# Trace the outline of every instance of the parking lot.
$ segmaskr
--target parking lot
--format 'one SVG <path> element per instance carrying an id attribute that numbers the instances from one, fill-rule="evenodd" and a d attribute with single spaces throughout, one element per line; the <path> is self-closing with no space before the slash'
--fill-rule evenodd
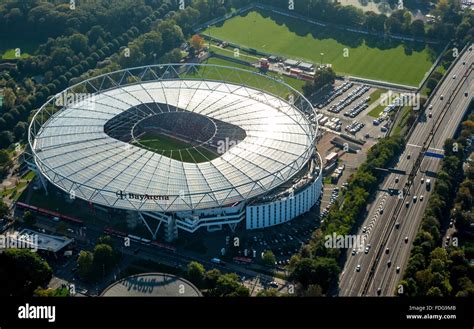
<path id="1" fill-rule="evenodd" d="M 374 100 L 370 97 L 379 89 L 360 84 L 355 83 L 348 81 L 337 81 L 334 89 L 321 99 L 317 103 L 313 104 L 317 110 L 318 114 L 310 119 L 314 122 L 318 122 L 321 129 L 333 132 L 337 134 L 345 133 L 361 140 L 377 139 L 385 136 L 387 132 L 388 119 L 385 118 L 374 124 L 375 117 L 369 115 L 370 112 L 379 105 L 379 99 Z"/>
<path id="2" fill-rule="evenodd" d="M 277 260 L 277 266 L 283 266 L 288 264 L 290 259 L 293 254 L 297 253 L 303 244 L 307 244 L 310 240 L 313 233 L 319 225 L 319 207 L 317 204 L 311 211 L 297 219 L 284 224 L 278 225 L 273 227 L 260 230 L 247 231 L 243 248 L 251 248 L 255 250 L 258 257 L 266 250 L 270 250 L 274 253 Z"/>

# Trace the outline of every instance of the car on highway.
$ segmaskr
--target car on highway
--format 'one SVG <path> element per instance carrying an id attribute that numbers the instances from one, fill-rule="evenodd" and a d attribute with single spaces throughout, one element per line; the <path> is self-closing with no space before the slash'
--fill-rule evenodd
<path id="1" fill-rule="evenodd" d="M 359 272 L 360 272 L 361 268 L 361 266 L 359 263 L 356 267 L 356 271 Z"/>
<path id="2" fill-rule="evenodd" d="M 399 182 L 399 178 L 397 175 L 395 178 L 395 183 L 398 183 Z"/>
<path id="3" fill-rule="evenodd" d="M 268 285 L 273 288 L 278 288 L 279 286 L 277 282 L 273 281 L 271 281 Z"/>
<path id="4" fill-rule="evenodd" d="M 366 247 L 364 253 L 365 251 L 365 255 L 366 253 L 367 255 L 370 249 L 370 247 L 368 246 Z"/>
<path id="5" fill-rule="evenodd" d="M 428 117 L 431 118 L 432 118 L 432 112 L 429 112 Z"/>
<path id="6" fill-rule="evenodd" d="M 389 254 L 390 249 L 388 248 L 386 248 L 385 253 L 388 254 Z"/>
<path id="7" fill-rule="evenodd" d="M 420 199 L 419 197 L 420 201 L 423 201 L 424 198 L 423 195 L 420 195 Z"/>
<path id="8" fill-rule="evenodd" d="M 422 185 L 424 182 L 424 177 L 422 177 L 420 181 Z"/>
<path id="9" fill-rule="evenodd" d="M 391 265 L 391 260 L 388 260 L 387 263 L 387 267 L 390 267 Z"/>
<path id="10" fill-rule="evenodd" d="M 407 159 L 410 159 L 411 158 L 411 154 L 409 152 L 407 155 Z"/>
<path id="11" fill-rule="evenodd" d="M 367 228 L 365 225 L 362 230 L 362 233 L 366 233 L 367 232 Z"/>
<path id="12" fill-rule="evenodd" d="M 398 229 L 399 229 L 400 225 L 400 223 L 398 222 L 395 223 L 395 228 Z"/>
<path id="13" fill-rule="evenodd" d="M 397 266 L 396 269 L 396 273 L 400 273 L 400 266 Z"/>
<path id="14" fill-rule="evenodd" d="M 407 209 L 408 208 L 410 204 L 407 200 L 406 205 Z"/>
<path id="15" fill-rule="evenodd" d="M 453 75 L 452 78 L 455 79 L 456 79 L 456 75 Z"/>
<path id="16" fill-rule="evenodd" d="M 430 190 L 431 186 L 431 179 L 427 179 L 426 182 L 426 189 L 429 190 Z"/>
<path id="17" fill-rule="evenodd" d="M 467 91 L 463 94 L 467 97 L 468 96 L 468 92 Z"/>
<path id="18" fill-rule="evenodd" d="M 416 203 L 417 199 L 417 196 L 413 196 L 413 203 Z"/>
<path id="19" fill-rule="evenodd" d="M 377 290 L 377 295 L 381 295 L 381 291 L 382 293 L 381 288 L 380 286 Z"/>
<path id="20" fill-rule="evenodd" d="M 352 255 L 356 255 L 356 253 L 357 253 L 355 248 L 353 249 L 352 250 Z"/>
<path id="21" fill-rule="evenodd" d="M 406 242 L 404 243 L 408 243 L 408 237 L 405 237 L 404 241 Z"/>
<path id="22" fill-rule="evenodd" d="M 444 98 L 444 96 L 442 94 L 440 97 L 440 100 L 443 100 Z"/>
<path id="23" fill-rule="evenodd" d="M 379 209 L 379 214 L 383 214 L 384 209 L 385 208 L 381 207 Z"/>

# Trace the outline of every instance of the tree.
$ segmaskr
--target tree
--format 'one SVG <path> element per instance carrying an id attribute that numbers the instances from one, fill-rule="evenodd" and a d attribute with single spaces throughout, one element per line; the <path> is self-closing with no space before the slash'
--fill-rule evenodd
<path id="1" fill-rule="evenodd" d="M 180 46 L 184 40 L 184 36 L 182 31 L 180 27 L 172 20 L 162 20 L 157 26 L 155 30 L 160 32 L 162 36 L 163 42 L 163 51 L 167 52 L 171 50 Z"/>
<path id="2" fill-rule="evenodd" d="M 213 269 L 208 271 L 207 271 L 205 275 L 205 287 L 208 289 L 214 289 L 216 286 L 218 278 L 221 276 L 221 272 L 217 269 Z"/>
<path id="3" fill-rule="evenodd" d="M 10 212 L 8 205 L 1 199 L 0 200 L 0 218 L 3 218 L 8 216 Z"/>
<path id="4" fill-rule="evenodd" d="M 3 92 L 3 106 L 7 111 L 11 109 L 15 106 L 16 99 L 17 99 L 15 94 L 13 90 L 9 88 L 5 88 Z"/>
<path id="5" fill-rule="evenodd" d="M 98 238 L 97 244 L 105 244 L 111 246 L 113 249 L 113 241 L 112 237 L 108 235 L 105 235 Z"/>
<path id="6" fill-rule="evenodd" d="M 250 294 L 249 290 L 240 283 L 238 274 L 233 273 L 228 273 L 220 276 L 217 281 L 216 286 L 211 292 L 212 296 L 217 297 L 248 297 Z"/>
<path id="7" fill-rule="evenodd" d="M 35 225 L 36 221 L 36 215 L 29 211 L 26 211 L 23 216 L 23 220 L 26 226 L 27 225 L 28 227 L 32 227 Z"/>
<path id="8" fill-rule="evenodd" d="M 19 140 L 23 138 L 27 129 L 27 123 L 21 121 L 17 123 L 13 130 L 13 134 L 14 134 L 16 140 Z"/>
<path id="9" fill-rule="evenodd" d="M 197 287 L 202 287 L 203 284 L 205 279 L 206 274 L 205 269 L 203 265 L 195 261 L 193 261 L 188 264 L 187 269 L 187 274 L 190 281 L 194 283 Z"/>
<path id="10" fill-rule="evenodd" d="M 71 49 L 76 53 L 80 53 L 81 52 L 85 54 L 88 52 L 88 39 L 85 35 L 78 33 L 76 33 L 70 36 L 68 41 Z"/>
<path id="11" fill-rule="evenodd" d="M 162 56 L 159 61 L 161 63 L 179 63 L 182 58 L 182 56 L 181 51 L 177 48 L 176 48 Z"/>
<path id="12" fill-rule="evenodd" d="M 428 291 L 426 295 L 428 297 L 443 297 L 443 294 L 439 287 L 431 287 Z"/>
<path id="13" fill-rule="evenodd" d="M 77 260 L 78 270 L 79 275 L 83 278 L 86 278 L 91 274 L 92 270 L 93 259 L 93 255 L 91 252 L 82 250 L 84 251 L 80 252 Z"/>
<path id="14" fill-rule="evenodd" d="M 94 274 L 100 277 L 104 276 L 112 267 L 115 262 L 115 256 L 113 250 L 111 246 L 106 244 L 97 244 L 94 249 L 93 254 L 93 270 Z"/>
<path id="15" fill-rule="evenodd" d="M 48 263 L 37 254 L 28 249 L 7 249 L 0 253 L 0 264 L 3 264 L 0 268 L 0 296 L 14 296 L 25 297 L 32 296 L 33 292 L 39 287 L 45 287 L 52 277 L 52 270 Z"/>
<path id="16" fill-rule="evenodd" d="M 52 288 L 46 289 L 39 288 L 34 291 L 34 296 L 37 297 L 69 297 L 70 293 L 69 289 L 65 288 L 61 288 L 53 289 Z"/>
<path id="17" fill-rule="evenodd" d="M 439 81 L 431 77 L 431 78 L 428 79 L 426 83 L 426 87 L 431 91 L 435 88 Z"/>
<path id="18" fill-rule="evenodd" d="M 314 80 L 306 83 L 303 87 L 303 91 L 305 96 L 309 96 L 316 92 L 321 90 L 321 88 L 327 85 L 331 85 L 335 83 L 336 74 L 332 67 L 318 67 L 315 72 Z"/>
<path id="19" fill-rule="evenodd" d="M 425 30 L 424 23 L 422 20 L 418 20 L 418 19 L 412 22 L 410 26 L 410 31 L 413 36 L 418 37 L 423 37 L 425 34 Z"/>
<path id="20" fill-rule="evenodd" d="M 306 287 L 312 284 L 316 284 L 320 285 L 325 292 L 329 286 L 331 281 L 336 277 L 340 270 L 335 259 L 332 258 L 320 257 L 315 258 L 317 259 L 303 258 L 298 262 L 290 275 L 290 278 L 299 282 Z"/>
<path id="21" fill-rule="evenodd" d="M 262 262 L 267 266 L 271 266 L 272 268 L 275 264 L 276 260 L 276 258 L 274 254 L 271 250 L 267 250 L 263 253 L 262 258 Z"/>
<path id="22" fill-rule="evenodd" d="M 203 48 L 204 44 L 204 40 L 200 35 L 196 34 L 191 37 L 190 42 L 191 47 L 192 47 L 198 52 Z"/>
<path id="23" fill-rule="evenodd" d="M 0 150 L 0 167 L 7 167 L 11 166 L 12 162 L 11 157 L 10 159 L 10 154 L 5 150 Z"/>

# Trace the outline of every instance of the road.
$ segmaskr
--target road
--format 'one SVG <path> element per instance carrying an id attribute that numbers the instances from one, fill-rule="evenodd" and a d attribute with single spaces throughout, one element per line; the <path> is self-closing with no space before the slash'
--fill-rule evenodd
<path id="1" fill-rule="evenodd" d="M 436 179 L 429 173 L 437 173 L 441 163 L 439 159 L 424 156 L 423 147 L 433 152 L 441 153 L 445 140 L 453 136 L 463 117 L 474 92 L 473 73 L 474 50 L 462 54 L 429 102 L 425 113 L 432 112 L 432 117 L 423 115 L 410 137 L 403 153 L 399 158 L 395 168 L 406 171 L 406 175 L 391 173 L 386 176 L 362 226 L 367 228 L 366 233 L 358 232 L 365 235 L 365 244 L 371 244 L 368 254 L 362 251 L 353 256 L 348 249 L 346 264 L 339 278 L 339 296 L 378 296 L 377 291 L 380 287 L 380 295 L 393 295 L 401 278 L 410 254 L 413 240 L 417 233 L 431 190 L 427 190 L 426 185 L 421 183 L 421 179 L 430 178 L 432 187 Z M 390 195 L 388 188 L 402 189 L 406 188 L 404 195 Z M 414 178 L 408 175 L 415 167 Z M 360 265 L 360 272 L 356 271 L 356 265 Z M 420 166 L 415 166 L 418 159 Z M 417 201 L 412 200 L 416 194 Z M 423 194 L 423 202 L 419 199 Z M 464 96 L 467 90 L 468 97 Z M 390 259 L 391 266 L 387 265 Z M 385 248 L 389 248 L 388 254 Z"/>
<path id="2" fill-rule="evenodd" d="M 124 269 L 134 261 L 139 259 L 150 260 L 169 266 L 186 270 L 188 264 L 192 261 L 196 261 L 200 263 L 208 270 L 215 268 L 219 269 L 222 273 L 235 273 L 240 276 L 244 285 L 250 290 L 252 295 L 256 295 L 260 291 L 269 287 L 268 284 L 273 281 L 278 284 L 278 291 L 285 294 L 292 291 L 290 283 L 285 280 L 260 273 L 250 268 L 246 265 L 240 265 L 229 262 L 224 266 L 212 263 L 196 254 L 189 252 L 185 253 L 179 252 L 174 253 L 161 250 L 153 246 L 140 244 L 133 241 L 130 242 L 130 246 L 124 246 L 123 239 L 116 237 L 112 237 L 117 247 L 117 250 L 121 252 L 123 256 L 122 262 L 102 280 L 95 284 L 89 284 L 77 283 L 77 288 L 88 290 L 90 295 L 97 295 L 106 287 L 116 279 Z M 78 228 L 74 228 L 74 233 L 70 232 L 65 232 L 61 234 L 75 239 L 79 250 L 87 250 L 92 251 L 98 238 L 103 235 L 103 230 L 100 226 L 88 225 L 86 230 L 81 231 L 86 235 L 78 234 Z M 74 282 L 74 274 L 72 270 L 77 264 L 71 259 L 61 266 L 54 269 L 54 276 L 62 282 Z M 51 232 L 55 232 L 57 224 L 47 217 L 39 215 L 37 217 L 37 227 Z"/>

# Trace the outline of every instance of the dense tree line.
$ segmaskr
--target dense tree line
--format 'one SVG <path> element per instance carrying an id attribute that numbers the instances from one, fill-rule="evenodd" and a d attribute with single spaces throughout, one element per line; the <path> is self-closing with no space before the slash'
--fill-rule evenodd
<path id="1" fill-rule="evenodd" d="M 35 290 L 46 286 L 52 277 L 52 270 L 48 263 L 36 253 L 28 249 L 5 249 L 0 255 L 0 262 L 2 265 L 0 268 L 0 296 L 13 296 L 26 297 L 31 296 Z"/>
<path id="2" fill-rule="evenodd" d="M 472 113 L 468 120 L 463 123 L 460 137 L 456 140 L 447 140 L 444 147 L 446 156 L 443 160 L 441 170 L 438 174 L 434 190 L 428 201 L 428 205 L 423 217 L 420 230 L 415 238 L 411 254 L 404 277 L 400 284 L 403 288 L 399 293 L 408 296 L 474 296 L 474 270 L 469 266 L 468 259 L 474 258 L 474 233 L 471 225 L 474 221 L 472 196 L 474 191 L 474 169 L 468 168 L 463 182 L 463 162 L 466 156 L 466 151 L 470 150 L 469 143 L 470 137 L 474 132 L 474 117 Z M 454 218 L 457 231 L 455 243 L 444 249 L 442 243 L 443 234 Z"/>
<path id="3" fill-rule="evenodd" d="M 324 245 L 326 236 L 335 233 L 339 235 L 347 235 L 356 229 L 357 221 L 365 211 L 370 198 L 376 191 L 382 177 L 376 168 L 388 168 L 391 163 L 401 152 L 404 146 L 404 142 L 401 136 L 395 136 L 382 139 L 368 151 L 366 160 L 350 178 L 347 188 L 337 203 L 331 208 L 327 217 L 318 229 L 314 232 L 309 244 L 304 246 L 298 254 L 292 256 L 289 266 L 290 270 L 290 279 L 297 281 L 306 292 L 309 287 L 315 291 L 324 294 L 335 282 L 341 269 L 339 265 L 342 249 L 328 248 Z"/>
<path id="4" fill-rule="evenodd" d="M 222 274 L 218 269 L 213 269 L 206 272 L 204 266 L 198 262 L 192 261 L 188 265 L 186 276 L 193 283 L 201 290 L 202 290 L 205 296 L 214 297 L 247 297 L 250 295 L 250 291 L 240 282 L 240 277 L 234 273 L 230 273 Z"/>
<path id="5" fill-rule="evenodd" d="M 73 5 L 68 1 L 49 1 L 31 0 L 29 1 L 4 1 L 0 6 L 0 33 L 11 33 L 15 30 L 15 34 L 43 40 L 60 36 L 65 36 L 77 33 L 87 33 L 94 25 L 101 25 L 104 29 L 112 34 L 119 34 L 127 30 L 128 26 L 138 24 L 164 1 L 124 0 L 105 1 L 105 0 L 96 1 L 76 0 Z"/>
<path id="6" fill-rule="evenodd" d="M 77 259 L 78 273 L 83 279 L 92 281 L 104 278 L 107 273 L 108 273 L 116 266 L 120 259 L 120 253 L 114 249 L 113 242 L 111 236 L 104 236 L 99 238 L 92 252 L 88 251 L 81 251 Z"/>

